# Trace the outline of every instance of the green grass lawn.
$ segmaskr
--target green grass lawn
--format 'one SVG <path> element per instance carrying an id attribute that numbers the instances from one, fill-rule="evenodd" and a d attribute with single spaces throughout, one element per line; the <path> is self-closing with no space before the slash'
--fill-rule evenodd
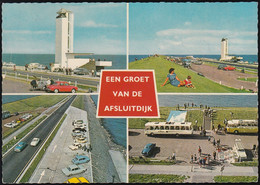
<path id="1" fill-rule="evenodd" d="M 240 183 L 244 182 L 245 183 L 256 182 L 258 181 L 258 177 L 256 176 L 215 176 L 214 179 L 215 182 L 220 183 Z"/>
<path id="2" fill-rule="evenodd" d="M 41 96 L 36 96 L 29 98 L 13 102 L 4 104 L 2 105 L 2 109 L 10 111 L 11 113 L 18 112 L 31 111 L 36 109 L 40 107 L 49 107 L 57 103 L 67 96 L 61 95 L 55 95 L 51 96 L 47 95 L 43 95 Z"/>
<path id="3" fill-rule="evenodd" d="M 85 103 L 84 105 L 83 96 L 82 95 L 78 95 L 73 102 L 72 105 L 73 106 L 80 109 L 85 110 L 84 107 Z"/>
<path id="4" fill-rule="evenodd" d="M 258 159 L 253 159 L 253 161 L 245 161 L 233 163 L 230 163 L 235 166 L 252 166 L 257 167 L 258 165 Z"/>
<path id="5" fill-rule="evenodd" d="M 174 165 L 175 163 L 175 161 L 171 160 L 154 160 L 150 158 L 142 158 L 136 157 L 132 157 L 130 158 L 129 159 L 129 164 L 137 164 L 152 165 Z"/>
<path id="6" fill-rule="evenodd" d="M 226 107 L 228 108 L 223 107 L 220 107 L 216 108 L 212 108 L 217 110 L 216 114 L 215 112 L 213 118 L 213 123 L 215 127 L 216 128 L 218 124 L 224 126 L 223 122 L 225 118 L 229 120 L 234 119 L 257 119 L 258 111 L 258 109 L 254 107 Z M 159 121 L 161 122 L 165 122 L 168 117 L 171 110 L 176 110 L 176 107 L 160 107 L 160 118 L 130 118 L 129 121 L 129 128 L 132 129 L 144 129 L 144 127 L 145 123 L 150 122 L 155 122 Z M 194 125 L 196 120 L 198 121 L 197 126 L 202 126 L 203 120 L 203 114 L 202 109 L 197 108 L 199 109 L 197 110 L 192 110 L 186 109 L 188 110 L 186 118 L 187 123 L 188 122 L 192 122 L 193 126 Z M 231 116 L 230 112 L 234 113 L 233 114 L 233 119 Z"/>
<path id="7" fill-rule="evenodd" d="M 259 79 L 257 78 L 236 78 L 239 80 L 244 81 L 255 82 Z"/>
<path id="8" fill-rule="evenodd" d="M 154 174 L 129 174 L 129 183 L 180 183 L 185 182 L 183 181 L 187 179 L 190 177 L 183 175 L 178 175 Z"/>
<path id="9" fill-rule="evenodd" d="M 129 69 L 154 69 L 155 73 L 156 83 L 158 92 L 177 92 L 196 93 L 200 92 L 204 93 L 212 93 L 210 92 L 219 93 L 226 93 L 230 92 L 234 93 L 238 93 L 249 92 L 244 90 L 240 90 L 224 86 L 210 80 L 205 77 L 204 77 L 197 75 L 197 73 L 165 59 L 167 57 L 163 56 L 158 56 L 160 57 L 149 57 L 142 60 L 139 60 L 129 63 Z M 161 86 L 164 82 L 166 78 L 170 68 L 175 68 L 175 74 L 176 72 L 178 78 L 182 81 L 186 79 L 188 75 L 192 77 L 191 81 L 195 85 L 196 89 L 183 87 L 177 87 L 173 86 L 169 83 L 162 87 Z"/>

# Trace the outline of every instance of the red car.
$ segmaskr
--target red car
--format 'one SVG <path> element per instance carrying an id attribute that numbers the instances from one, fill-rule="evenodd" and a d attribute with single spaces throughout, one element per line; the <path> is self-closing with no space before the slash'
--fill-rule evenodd
<path id="1" fill-rule="evenodd" d="M 229 69 L 229 71 L 237 69 L 235 67 L 231 66 L 227 66 L 222 69 L 228 71 Z"/>
<path id="2" fill-rule="evenodd" d="M 46 91 L 51 92 L 56 92 L 54 93 L 63 92 L 70 92 L 75 93 L 78 89 L 78 87 L 69 85 L 69 83 L 64 81 L 57 81 L 52 85 L 47 86 L 47 87 Z"/>

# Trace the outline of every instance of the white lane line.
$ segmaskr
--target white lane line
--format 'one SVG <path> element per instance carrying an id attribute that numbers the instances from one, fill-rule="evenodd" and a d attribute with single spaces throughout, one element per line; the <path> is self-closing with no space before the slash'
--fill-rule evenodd
<path id="1" fill-rule="evenodd" d="M 38 181 L 39 184 L 42 178 L 45 174 L 45 170 L 42 171 L 44 172 L 42 172 L 40 177 Z"/>
<path id="2" fill-rule="evenodd" d="M 55 150 L 57 146 L 56 144 L 53 149 L 52 153 L 54 153 Z"/>
<path id="3" fill-rule="evenodd" d="M 63 133 L 63 131 L 61 131 L 60 136 L 61 137 Z"/>

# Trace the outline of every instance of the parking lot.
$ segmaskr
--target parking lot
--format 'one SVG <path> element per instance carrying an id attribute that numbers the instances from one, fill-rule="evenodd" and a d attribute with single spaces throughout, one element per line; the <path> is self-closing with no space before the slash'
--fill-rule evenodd
<path id="1" fill-rule="evenodd" d="M 71 134 L 73 128 L 72 121 L 76 119 L 81 119 L 85 122 L 87 122 L 87 113 L 80 109 L 70 106 L 66 112 L 67 116 L 56 135 L 48 148 L 45 153 L 45 154 L 36 169 L 29 182 L 32 183 L 62 183 L 66 182 L 69 178 L 76 177 L 85 177 L 89 182 L 93 182 L 93 180 L 91 154 L 81 149 L 73 151 L 67 147 L 75 142 Z M 72 164 L 71 160 L 75 157 L 76 154 L 89 156 L 91 162 L 81 164 L 88 170 L 80 174 L 70 176 L 72 177 L 67 177 L 62 173 L 62 169 Z M 88 123 L 87 125 L 87 139 L 89 143 Z"/>
<path id="2" fill-rule="evenodd" d="M 189 164 L 191 154 L 195 154 L 198 155 L 198 147 L 200 146 L 202 150 L 202 153 L 206 153 L 212 155 L 213 151 L 216 150 L 212 143 L 208 142 L 208 137 L 200 136 L 198 132 L 193 135 L 187 136 L 178 136 L 180 137 L 172 136 L 161 136 L 149 137 L 144 134 L 144 129 L 129 129 L 129 144 L 131 149 L 129 152 L 129 156 L 141 156 L 141 152 L 146 144 L 151 143 L 156 143 L 156 149 L 154 153 L 153 157 L 157 159 L 166 159 L 170 156 L 175 152 L 177 161 L 181 162 L 183 164 Z M 241 139 L 245 149 L 252 149 L 254 144 L 258 145 L 258 135 L 233 135 L 235 134 L 218 135 L 214 133 L 207 133 L 207 135 L 210 135 L 215 138 L 216 142 L 219 138 L 222 145 L 226 145 L 230 147 L 234 147 L 235 139 Z"/>

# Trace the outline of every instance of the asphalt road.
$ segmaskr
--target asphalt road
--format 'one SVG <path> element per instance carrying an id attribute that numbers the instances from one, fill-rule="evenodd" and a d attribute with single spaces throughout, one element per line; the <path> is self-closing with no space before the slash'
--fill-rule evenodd
<path id="1" fill-rule="evenodd" d="M 245 64 L 246 65 L 233 63 L 224 62 L 220 62 L 208 61 L 206 59 L 206 62 L 214 63 L 219 64 L 223 64 L 230 65 L 238 67 L 243 67 L 251 69 L 258 69 L 258 65 L 254 66 L 250 66 Z"/>
<path id="2" fill-rule="evenodd" d="M 13 151 L 13 150 L 3 157 L 2 162 L 2 178 L 3 182 L 7 183 L 11 183 L 15 182 L 17 178 L 32 158 L 37 150 L 41 145 L 46 138 L 56 125 L 64 113 L 72 102 L 76 96 L 74 96 L 71 98 L 58 109 L 57 108 L 56 112 L 49 117 L 38 127 L 29 135 L 21 141 L 25 141 L 28 145 L 23 151 L 18 153 Z M 32 147 L 29 145 L 32 140 L 35 137 L 37 137 L 41 139 L 41 140 L 40 144 L 36 147 Z"/>
<path id="3" fill-rule="evenodd" d="M 90 79 L 78 78 L 72 77 L 68 75 L 69 76 L 61 76 L 54 73 L 40 73 L 28 71 L 19 71 L 21 70 L 17 71 L 21 74 L 25 75 L 29 74 L 30 76 L 34 76 L 38 77 L 42 76 L 44 78 L 53 78 L 54 80 L 54 81 L 58 79 L 61 81 L 70 81 L 72 82 L 77 81 L 77 83 L 85 85 L 89 85 L 96 86 L 99 84 L 99 81 L 91 80 Z M 3 74 L 4 72 L 5 71 L 14 73 L 14 71 L 10 69 L 6 69 L 2 70 L 2 72 Z"/>

